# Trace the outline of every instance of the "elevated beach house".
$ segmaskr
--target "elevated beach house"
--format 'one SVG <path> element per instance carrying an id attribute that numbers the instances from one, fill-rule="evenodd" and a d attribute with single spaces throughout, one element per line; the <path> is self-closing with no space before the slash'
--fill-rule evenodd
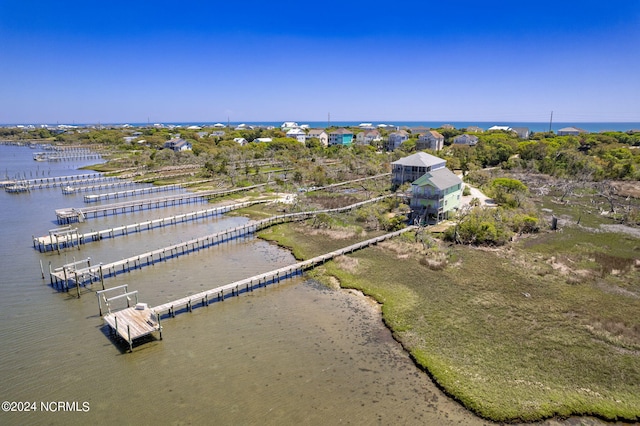
<path id="1" fill-rule="evenodd" d="M 310 129 L 307 135 L 307 139 L 314 138 L 318 139 L 323 146 L 328 146 L 329 137 L 327 133 L 322 129 Z"/>
<path id="2" fill-rule="evenodd" d="M 442 150 L 444 143 L 444 136 L 438 132 L 434 130 L 430 130 L 419 136 L 419 137 L 416 143 L 416 149 L 419 150 L 429 149 L 437 151 Z"/>
<path id="3" fill-rule="evenodd" d="M 462 194 L 462 180 L 455 174 L 445 167 L 447 161 L 423 152 L 417 153 L 400 159 L 392 163 L 392 177 L 394 186 L 407 182 L 411 182 L 410 203 L 412 221 L 423 223 L 436 223 L 448 218 L 458 210 Z"/>
<path id="4" fill-rule="evenodd" d="M 446 167 L 446 160 L 434 156 L 423 152 L 419 152 L 400 159 L 391 163 L 392 169 L 392 185 L 399 186 L 406 182 L 412 182 L 416 180 L 426 173 L 435 170 Z"/>
<path id="5" fill-rule="evenodd" d="M 328 146 L 338 145 L 349 146 L 353 143 L 354 135 L 352 131 L 342 128 L 331 131 L 329 134 Z"/>
<path id="6" fill-rule="evenodd" d="M 174 138 L 164 143 L 164 148 L 173 150 L 175 152 L 186 151 L 192 149 L 192 144 L 187 141 L 181 138 Z"/>

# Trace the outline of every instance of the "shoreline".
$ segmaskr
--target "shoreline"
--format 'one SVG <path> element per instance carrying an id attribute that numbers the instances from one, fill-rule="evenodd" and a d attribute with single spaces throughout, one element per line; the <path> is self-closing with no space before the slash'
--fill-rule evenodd
<path id="1" fill-rule="evenodd" d="M 582 424 L 591 425 L 636 424 L 638 420 L 622 419 L 618 416 L 614 421 L 603 416 L 592 413 L 583 414 L 574 412 L 566 415 L 556 413 L 549 416 L 542 416 L 532 419 L 528 419 L 520 417 L 512 417 L 508 419 L 496 419 L 484 415 L 465 404 L 462 397 L 451 391 L 439 381 L 434 373 L 427 365 L 423 365 L 418 358 L 411 350 L 406 342 L 384 314 L 384 301 L 379 300 L 375 295 L 360 287 L 355 283 L 351 283 L 335 275 L 324 266 L 313 271 L 310 276 L 331 288 L 338 286 L 341 291 L 346 291 L 357 297 L 362 297 L 369 300 L 368 305 L 379 314 L 379 318 L 394 339 L 402 348 L 417 369 L 426 374 L 434 385 L 445 395 L 465 410 L 480 420 L 501 424 L 507 423 L 511 424 L 564 425 L 570 425 L 578 421 Z M 291 247 L 275 239 L 262 234 L 258 236 L 288 250 L 300 261 L 300 256 L 296 255 L 301 246 L 294 241 Z"/>

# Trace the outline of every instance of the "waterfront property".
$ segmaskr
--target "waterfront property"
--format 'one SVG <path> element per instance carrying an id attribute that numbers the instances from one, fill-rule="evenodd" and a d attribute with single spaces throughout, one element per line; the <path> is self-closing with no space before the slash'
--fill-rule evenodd
<path id="1" fill-rule="evenodd" d="M 423 223 L 436 223 L 449 218 L 451 214 L 456 212 L 459 207 L 462 193 L 462 180 L 447 168 L 441 168 L 426 173 L 411 184 L 411 193 L 410 204 L 413 219 Z"/>
<path id="2" fill-rule="evenodd" d="M 446 164 L 446 160 L 434 156 L 423 152 L 419 152 L 400 159 L 391 163 L 392 167 L 392 184 L 398 186 L 406 182 L 412 182 L 428 172 L 442 168 L 444 168 Z"/>

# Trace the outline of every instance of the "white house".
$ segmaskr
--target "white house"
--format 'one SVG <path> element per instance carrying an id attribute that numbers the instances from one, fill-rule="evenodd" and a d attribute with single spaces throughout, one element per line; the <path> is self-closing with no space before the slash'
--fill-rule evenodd
<path id="1" fill-rule="evenodd" d="M 297 141 L 301 143 L 305 143 L 307 136 L 307 135 L 303 129 L 299 128 L 292 128 L 286 132 L 286 136 L 290 138 L 296 139 Z"/>

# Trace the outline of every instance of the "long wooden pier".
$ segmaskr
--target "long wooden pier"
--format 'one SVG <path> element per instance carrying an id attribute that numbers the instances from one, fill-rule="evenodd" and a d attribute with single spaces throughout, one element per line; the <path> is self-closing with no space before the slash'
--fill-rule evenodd
<path id="1" fill-rule="evenodd" d="M 184 184 L 171 184 L 169 185 L 163 185 L 147 187 L 101 194 L 92 194 L 84 196 L 84 202 L 89 203 L 112 199 L 123 198 L 145 194 L 168 191 L 179 190 L 184 188 Z"/>
<path id="2" fill-rule="evenodd" d="M 267 183 L 240 188 L 225 190 L 215 190 L 161 197 L 138 200 L 132 200 L 127 202 L 115 203 L 92 207 L 59 209 L 55 211 L 58 224 L 63 225 L 82 221 L 100 216 L 114 215 L 124 213 L 183 204 L 209 201 L 210 199 L 237 192 L 244 191 L 268 185 Z"/>
<path id="3" fill-rule="evenodd" d="M 54 251 L 81 245 L 91 242 L 111 238 L 142 232 L 165 226 L 175 225 L 179 223 L 220 215 L 230 211 L 247 207 L 257 204 L 271 202 L 267 200 L 256 200 L 252 201 L 190 212 L 172 216 L 125 225 L 97 231 L 92 231 L 84 233 L 79 233 L 77 228 L 72 228 L 69 226 L 49 230 L 48 235 L 33 238 L 33 247 L 41 252 Z"/>
<path id="4" fill-rule="evenodd" d="M 67 264 L 50 271 L 50 284 L 58 290 L 67 291 L 72 287 L 86 286 L 99 280 L 104 288 L 104 279 L 145 267 L 163 261 L 236 239 L 245 237 L 267 227 L 282 223 L 307 219 L 321 213 L 337 212 L 350 210 L 394 195 L 387 195 L 339 208 L 279 215 L 269 218 L 201 237 L 106 264 L 92 265 L 90 259 L 86 259 L 87 267 L 77 268 L 78 262 Z"/>
<path id="5" fill-rule="evenodd" d="M 133 181 L 120 180 L 103 183 L 94 185 L 82 186 L 78 186 L 70 185 L 62 187 L 62 193 L 66 195 L 73 194 L 80 192 L 91 192 L 106 189 L 108 188 L 134 186 L 138 183 L 132 182 Z"/>
<path id="6" fill-rule="evenodd" d="M 133 341 L 158 331 L 162 341 L 162 327 L 161 323 L 163 316 L 171 318 L 182 312 L 192 312 L 195 308 L 208 306 L 213 303 L 221 302 L 230 297 L 252 292 L 257 288 L 279 283 L 283 280 L 302 275 L 306 271 L 325 263 L 339 256 L 346 255 L 415 229 L 415 225 L 400 230 L 370 239 L 300 262 L 204 291 L 193 294 L 152 307 L 142 303 L 138 303 L 137 291 L 128 292 L 126 285 L 96 292 L 98 296 L 100 307 L 100 314 L 103 314 L 101 297 L 108 306 L 113 300 L 123 298 L 127 300 L 127 308 L 116 312 L 109 312 L 102 317 L 104 321 L 116 335 L 129 344 L 129 352 L 133 351 Z M 103 293 L 124 288 L 125 293 L 106 299 Z M 136 307 L 130 307 L 129 302 L 132 295 L 136 297 Z"/>
<path id="7" fill-rule="evenodd" d="M 417 229 L 413 226 L 360 242 L 316 257 L 274 270 L 191 295 L 150 308 L 159 317 L 164 314 L 173 317 L 180 308 L 190 312 L 196 306 L 207 306 L 212 302 L 221 301 L 230 296 L 236 296 L 242 293 L 252 291 L 256 288 L 279 282 L 284 279 L 300 275 L 304 272 L 339 256 L 351 253 L 405 233 Z"/>
<path id="8" fill-rule="evenodd" d="M 40 189 L 59 188 L 64 188 L 67 186 L 71 186 L 71 183 L 76 184 L 86 183 L 109 182 L 114 182 L 119 178 L 112 177 L 108 177 L 93 175 L 94 177 L 87 178 L 64 182 L 65 181 L 47 181 L 41 182 L 41 179 L 36 179 L 24 180 L 16 181 L 15 185 L 19 184 L 27 187 L 31 190 Z"/>

